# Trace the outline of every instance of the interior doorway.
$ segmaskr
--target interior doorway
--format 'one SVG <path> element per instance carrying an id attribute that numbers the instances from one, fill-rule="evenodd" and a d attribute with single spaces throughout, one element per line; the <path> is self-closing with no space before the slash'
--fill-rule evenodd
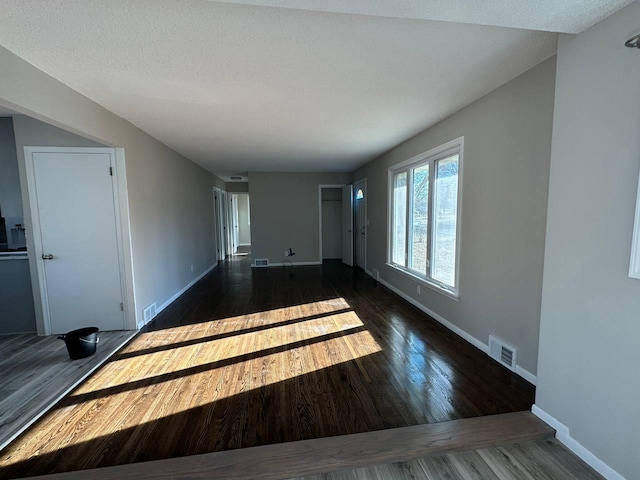
<path id="1" fill-rule="evenodd" d="M 233 255 L 240 255 L 245 256 L 251 252 L 251 223 L 250 198 L 248 193 L 233 193 L 231 197 L 232 240 L 233 244 Z"/>
<path id="2" fill-rule="evenodd" d="M 343 255 L 343 227 L 342 186 L 327 186 L 321 185 L 319 189 L 320 211 L 320 253 L 322 262 L 341 262 Z"/>
<path id="3" fill-rule="evenodd" d="M 354 243 L 355 251 L 354 253 L 356 265 L 366 271 L 367 230 L 367 183 L 365 178 L 355 183 L 353 188 L 354 196 L 354 212 L 355 236 Z"/>

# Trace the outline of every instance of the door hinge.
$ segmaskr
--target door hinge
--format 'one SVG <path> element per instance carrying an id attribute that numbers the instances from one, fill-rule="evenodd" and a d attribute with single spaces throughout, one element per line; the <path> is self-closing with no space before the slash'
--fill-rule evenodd
<path id="1" fill-rule="evenodd" d="M 120 306 L 120 310 L 123 311 L 124 311 L 124 305 L 121 301 Z"/>
<path id="2" fill-rule="evenodd" d="M 113 167 L 109 167 L 109 170 L 110 176 L 113 176 Z"/>

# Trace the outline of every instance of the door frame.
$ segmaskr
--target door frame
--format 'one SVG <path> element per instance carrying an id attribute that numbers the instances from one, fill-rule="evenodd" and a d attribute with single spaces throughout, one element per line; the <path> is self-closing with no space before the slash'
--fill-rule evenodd
<path id="1" fill-rule="evenodd" d="M 226 257 L 226 242 L 224 238 L 224 227 L 223 223 L 224 221 L 222 199 L 222 190 L 217 187 L 213 187 L 214 215 L 216 238 L 216 257 L 217 261 L 224 261 Z"/>
<path id="2" fill-rule="evenodd" d="M 364 185 L 364 221 L 365 225 L 364 254 L 364 271 L 369 274 L 367 266 L 367 251 L 369 223 L 368 216 L 368 197 L 367 178 L 365 177 L 353 182 L 353 199 L 354 231 L 356 227 L 355 216 L 357 207 L 356 204 L 356 197 L 359 185 Z M 355 244 L 357 243 L 356 237 L 354 234 L 354 266 L 358 266 Z"/>
<path id="3" fill-rule="evenodd" d="M 323 264 L 322 245 L 323 247 L 322 236 L 322 189 L 327 188 L 339 188 L 341 189 L 348 184 L 318 184 L 318 199 L 319 235 L 319 264 Z"/>
<path id="4" fill-rule="evenodd" d="M 123 148 L 99 147 L 64 147 L 24 146 L 26 180 L 30 218 L 25 218 L 25 226 L 32 231 L 34 249 L 27 249 L 27 256 L 32 272 L 36 272 L 36 276 L 31 278 L 34 300 L 39 308 L 35 308 L 37 330 L 39 335 L 50 335 L 51 331 L 44 260 L 42 258 L 42 234 L 40 226 L 40 217 L 37 205 L 37 197 L 33 153 L 101 153 L 110 155 L 113 172 L 113 198 L 115 209 L 115 223 L 123 308 L 123 330 L 134 330 L 138 329 L 131 244 L 130 221 L 128 195 L 127 189 L 125 156 Z"/>

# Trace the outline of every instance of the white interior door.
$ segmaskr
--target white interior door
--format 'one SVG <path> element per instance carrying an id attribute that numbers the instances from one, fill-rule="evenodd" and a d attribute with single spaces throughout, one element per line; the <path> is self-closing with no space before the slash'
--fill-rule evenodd
<path id="1" fill-rule="evenodd" d="M 95 326 L 103 330 L 125 330 L 121 266 L 116 218 L 117 203 L 114 193 L 114 178 L 115 159 L 113 149 L 96 149 L 91 153 L 71 150 L 63 153 L 33 152 L 27 160 L 31 181 L 29 185 L 34 226 L 38 231 L 35 254 L 40 267 L 45 325 L 48 321 L 51 333 L 61 333 L 87 326 Z"/>
<path id="2" fill-rule="evenodd" d="M 355 259 L 356 265 L 365 270 L 366 270 L 366 202 L 366 182 L 361 182 L 354 185 L 355 195 Z"/>
<path id="3" fill-rule="evenodd" d="M 350 266 L 353 266 L 353 252 L 354 246 L 353 223 L 353 186 L 351 185 L 342 186 L 342 262 Z"/>
<path id="4" fill-rule="evenodd" d="M 233 252 L 232 248 L 232 244 L 230 231 L 231 229 L 229 225 L 230 223 L 229 219 L 230 215 L 229 209 L 229 205 L 227 192 L 223 191 L 221 193 L 222 214 L 223 222 L 223 228 L 225 247 L 225 258 Z"/>

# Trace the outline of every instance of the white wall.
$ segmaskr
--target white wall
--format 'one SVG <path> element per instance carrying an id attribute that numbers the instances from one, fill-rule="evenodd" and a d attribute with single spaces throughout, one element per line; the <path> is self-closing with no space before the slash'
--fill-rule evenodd
<path id="1" fill-rule="evenodd" d="M 562 36 L 559 41 L 555 108 L 540 335 L 539 376 L 536 405 L 568 427 L 572 438 L 628 479 L 640 479 L 640 376 L 640 281 L 628 277 L 633 222 L 640 167 L 640 89 L 636 86 L 640 75 L 640 51 L 624 48 L 624 42 L 640 30 L 640 3 L 636 2 L 578 36 Z"/>
<path id="2" fill-rule="evenodd" d="M 366 177 L 368 188 L 367 204 L 369 221 L 367 259 L 368 270 L 377 269 L 382 279 L 483 343 L 487 344 L 489 334 L 495 334 L 517 348 L 519 365 L 530 373 L 536 373 L 547 196 L 555 75 L 555 56 L 492 92 L 433 127 L 411 139 L 354 173 L 354 181 Z M 386 266 L 388 189 L 388 167 L 462 136 L 465 138 L 463 167 L 460 278 L 460 298 L 458 302 L 424 286 L 417 295 L 416 282 Z"/>
<path id="3" fill-rule="evenodd" d="M 320 262 L 319 237 L 319 207 L 318 186 L 322 184 L 341 185 L 350 183 L 352 175 L 343 173 L 269 173 L 249 172 L 249 185 L 251 204 L 252 258 L 268 258 L 271 263 L 282 263 L 284 251 L 290 247 L 297 253 L 292 260 L 296 262 Z"/>
<path id="4" fill-rule="evenodd" d="M 12 110 L 27 114 L 51 124 L 109 146 L 123 147 L 126 155 L 126 173 L 128 188 L 137 315 L 141 318 L 141 310 L 154 300 L 159 307 L 215 262 L 215 244 L 213 220 L 213 184 L 225 185 L 219 179 L 128 122 L 42 72 L 5 49 L 0 47 L 0 104 Z M 26 215 L 29 209 L 23 193 L 23 203 Z M 24 218 L 28 229 L 30 219 Z"/>
<path id="5" fill-rule="evenodd" d="M 239 229 L 238 238 L 239 245 L 251 245 L 250 206 L 249 194 L 237 194 L 238 208 L 238 225 Z"/>

